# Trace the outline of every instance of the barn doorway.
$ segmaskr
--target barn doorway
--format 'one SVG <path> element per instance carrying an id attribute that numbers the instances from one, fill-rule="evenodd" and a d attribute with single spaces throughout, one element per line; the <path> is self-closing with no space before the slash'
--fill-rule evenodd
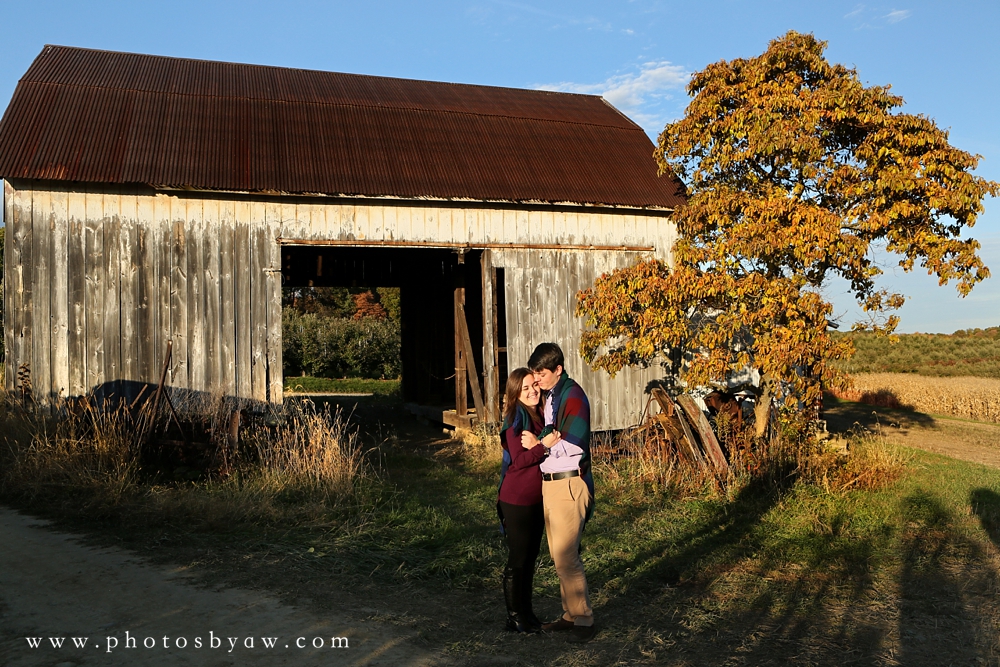
<path id="1" fill-rule="evenodd" d="M 281 248 L 283 289 L 310 288 L 399 288 L 401 398 L 407 403 L 426 408 L 425 414 L 455 426 L 469 426 L 474 422 L 499 420 L 499 398 L 506 374 L 504 302 L 502 269 L 493 269 L 489 250 L 455 248 L 370 247 L 312 244 L 308 245 L 286 245 Z"/>

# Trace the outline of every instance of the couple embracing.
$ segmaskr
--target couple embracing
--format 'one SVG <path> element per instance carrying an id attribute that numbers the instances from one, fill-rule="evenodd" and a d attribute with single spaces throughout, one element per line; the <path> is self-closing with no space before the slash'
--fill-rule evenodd
<path id="1" fill-rule="evenodd" d="M 507 630 L 521 632 L 567 632 L 569 642 L 588 642 L 596 632 L 580 550 L 582 533 L 593 507 L 594 489 L 590 458 L 590 405 L 584 390 L 565 372 L 563 351 L 553 342 L 538 345 L 529 359 L 527 368 L 519 368 L 510 373 L 506 386 L 501 441 L 504 452 L 497 508 L 510 552 L 502 580 L 507 610 Z M 563 616 L 550 623 L 541 623 L 532 611 L 533 579 L 543 528 L 560 582 Z"/>

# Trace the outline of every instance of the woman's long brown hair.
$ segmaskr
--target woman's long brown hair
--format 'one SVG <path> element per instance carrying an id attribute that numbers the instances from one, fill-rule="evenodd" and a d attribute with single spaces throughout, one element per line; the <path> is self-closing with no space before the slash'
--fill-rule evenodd
<path id="1" fill-rule="evenodd" d="M 503 407 L 503 421 L 505 425 L 509 425 L 513 423 L 517 404 L 519 400 L 524 378 L 533 373 L 527 368 L 521 367 L 510 372 L 506 384 Z M 537 407 L 528 406 L 524 405 L 533 418 L 538 419 L 538 414 Z"/>

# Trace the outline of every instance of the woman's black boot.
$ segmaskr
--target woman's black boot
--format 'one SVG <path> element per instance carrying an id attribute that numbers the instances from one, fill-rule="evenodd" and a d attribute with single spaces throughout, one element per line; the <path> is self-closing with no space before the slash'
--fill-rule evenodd
<path id="1" fill-rule="evenodd" d="M 521 612 L 522 606 L 523 582 L 523 572 L 515 568 L 508 567 L 504 569 L 503 586 L 507 611 L 506 630 L 523 633 L 534 633 L 540 631 L 540 624 L 536 625 L 527 621 Z"/>
<path id="2" fill-rule="evenodd" d="M 533 612 L 532 600 L 533 594 L 533 583 L 534 567 L 526 569 L 521 579 L 521 587 L 520 609 L 521 617 L 527 626 L 531 628 L 530 632 L 540 632 L 542 623 Z"/>

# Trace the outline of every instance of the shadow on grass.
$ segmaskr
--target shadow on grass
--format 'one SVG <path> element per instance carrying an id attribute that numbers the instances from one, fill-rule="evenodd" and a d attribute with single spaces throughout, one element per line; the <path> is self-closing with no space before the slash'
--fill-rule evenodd
<path id="1" fill-rule="evenodd" d="M 683 664 L 683 655 L 697 655 L 700 664 L 784 664 L 802 655 L 803 643 L 824 634 L 824 645 L 813 645 L 810 656 L 827 665 L 862 659 L 880 640 L 885 631 L 868 623 L 852 623 L 849 618 L 835 618 L 828 608 L 831 594 L 861 599 L 870 585 L 868 566 L 878 548 L 872 541 L 851 537 L 846 527 L 850 520 L 842 511 L 819 521 L 822 530 L 805 531 L 801 537 L 776 540 L 766 516 L 790 497 L 792 486 L 758 478 L 745 487 L 734 500 L 714 507 L 697 525 L 669 540 L 639 551 L 607 573 L 620 591 L 594 613 L 613 622 L 640 623 L 644 633 L 670 638 L 671 652 L 653 661 Z M 805 562 L 792 571 L 780 571 L 798 556 Z M 638 649 L 644 656 L 658 650 L 654 643 Z"/>
<path id="2" fill-rule="evenodd" d="M 986 571 L 969 567 L 969 563 L 978 561 L 982 555 L 977 547 L 959 536 L 954 525 L 954 518 L 938 498 L 926 491 L 916 490 L 903 500 L 903 515 L 906 521 L 901 543 L 903 565 L 900 577 L 899 642 L 898 660 L 903 665 L 975 664 L 980 656 L 982 631 L 991 632 L 989 628 L 981 627 L 986 619 L 970 616 L 967 610 L 969 593 L 980 586 L 992 586 L 989 580 L 996 578 Z"/>
<path id="3" fill-rule="evenodd" d="M 991 489 L 983 488 L 976 488 L 970 494 L 970 505 L 973 512 L 979 519 L 981 526 L 995 545 L 1000 546 L 1000 495 Z"/>
<path id="4" fill-rule="evenodd" d="M 794 497 L 794 489 L 779 488 L 761 481 L 750 486 L 730 503 L 713 509 L 690 530 L 638 552 L 609 571 L 609 580 L 596 571 L 595 584 L 627 580 L 595 612 L 604 623 L 632 626 L 631 635 L 639 637 L 637 652 L 657 664 L 684 664 L 695 655 L 699 664 L 807 664 L 911 665 L 976 664 L 996 642 L 992 618 L 971 614 L 968 609 L 982 609 L 998 585 L 993 571 L 982 565 L 981 547 L 961 534 L 954 517 L 935 495 L 917 489 L 899 500 L 901 526 L 888 517 L 885 530 L 854 528 L 852 505 L 833 500 L 824 505 L 821 497 Z M 1000 540 L 1000 495 L 982 488 L 973 493 L 973 506 L 994 542 Z M 815 511 L 811 525 L 789 531 L 788 519 L 807 517 Z M 887 582 L 885 564 L 899 563 L 898 575 Z"/>
<path id="5" fill-rule="evenodd" d="M 870 431 L 877 431 L 879 427 L 886 427 L 890 426 L 903 429 L 918 427 L 929 428 L 934 426 L 936 421 L 931 415 L 911 410 L 878 407 L 861 403 L 838 399 L 828 394 L 824 394 L 822 416 L 826 420 L 828 430 L 833 433 L 845 433 L 859 426 Z"/>

